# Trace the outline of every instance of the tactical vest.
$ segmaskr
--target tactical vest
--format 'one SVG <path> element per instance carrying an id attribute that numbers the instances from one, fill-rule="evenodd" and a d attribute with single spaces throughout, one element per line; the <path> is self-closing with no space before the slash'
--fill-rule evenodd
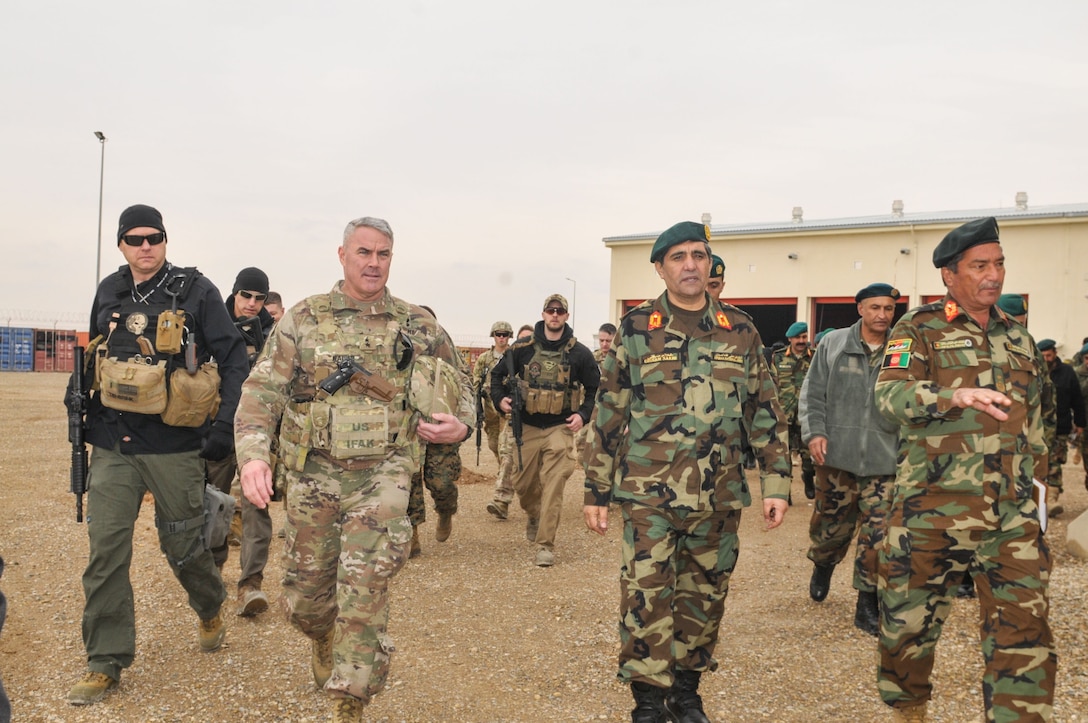
<path id="1" fill-rule="evenodd" d="M 572 383 L 569 353 L 576 343 L 576 339 L 572 337 L 560 350 L 545 350 L 539 342 L 533 341 L 534 355 L 523 365 L 522 378 L 526 386 L 525 403 L 525 412 L 532 414 L 560 414 L 578 409 L 583 401 L 584 390 L 579 382 Z"/>
<path id="2" fill-rule="evenodd" d="M 317 450 L 342 467 L 352 468 L 369 464 L 385 458 L 395 451 L 403 452 L 418 460 L 420 453 L 419 441 L 409 431 L 412 414 L 406 403 L 407 386 L 411 371 L 410 360 L 413 349 L 398 320 L 408 318 L 408 307 L 402 304 L 393 309 L 393 319 L 386 321 L 383 316 L 365 316 L 352 311 L 337 318 L 332 309 L 330 295 L 311 296 L 305 303 L 317 323 L 313 336 L 300 341 L 313 342 L 312 379 L 305 373 L 293 383 L 290 398 L 285 408 L 280 434 L 280 448 L 284 466 L 301 473 L 309 450 Z M 399 391 L 391 402 L 377 400 L 346 384 L 322 401 L 312 397 L 315 387 L 337 370 L 339 358 L 351 357 L 363 368 L 391 383 Z"/>

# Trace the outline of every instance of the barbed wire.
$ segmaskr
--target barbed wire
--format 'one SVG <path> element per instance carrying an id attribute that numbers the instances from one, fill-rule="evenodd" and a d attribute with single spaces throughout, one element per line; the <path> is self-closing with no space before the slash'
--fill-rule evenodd
<path id="1" fill-rule="evenodd" d="M 69 311 L 49 311 L 22 309 L 5 308 L 0 310 L 0 325 L 10 327 L 59 328 L 85 330 L 88 322 L 88 314 Z"/>

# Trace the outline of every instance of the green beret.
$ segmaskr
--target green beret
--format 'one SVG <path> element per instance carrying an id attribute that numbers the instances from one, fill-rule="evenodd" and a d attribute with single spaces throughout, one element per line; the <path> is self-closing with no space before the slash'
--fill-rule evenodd
<path id="1" fill-rule="evenodd" d="M 712 254 L 711 270 L 710 271 L 709 278 L 724 278 L 725 266 L 724 261 L 719 256 Z"/>
<path id="2" fill-rule="evenodd" d="M 829 327 L 817 333 L 814 339 L 814 344 L 818 345 L 827 334 L 833 331 L 835 331 L 835 327 Z"/>
<path id="3" fill-rule="evenodd" d="M 700 241 L 709 243 L 710 237 L 710 230 L 708 225 L 694 222 L 681 222 L 674 225 L 662 233 L 657 239 L 652 248 L 650 259 L 651 263 L 661 261 L 666 251 L 673 246 L 688 241 Z"/>
<path id="4" fill-rule="evenodd" d="M 936 268 L 943 268 L 957 255 L 974 246 L 987 243 L 999 243 L 999 232 L 997 220 L 992 217 L 986 217 L 965 223 L 949 232 L 933 251 L 933 263 Z"/>
<path id="5" fill-rule="evenodd" d="M 787 330 L 785 336 L 787 339 L 796 337 L 800 335 L 808 332 L 808 326 L 806 322 L 798 321 L 790 325 Z"/>
<path id="6" fill-rule="evenodd" d="M 1082 354 L 1080 355 L 1088 355 L 1088 343 L 1086 343 L 1081 349 L 1080 353 Z"/>
<path id="7" fill-rule="evenodd" d="M 1017 294 L 1002 294 L 999 298 L 996 305 L 1007 314 L 1014 316 L 1020 316 L 1027 313 L 1027 306 L 1026 302 L 1022 296 Z"/>
<path id="8" fill-rule="evenodd" d="M 900 294 L 897 289 L 888 284 L 882 283 L 874 283 L 865 287 L 858 292 L 855 297 L 855 302 L 858 303 L 865 299 L 876 297 L 889 297 L 896 301 L 900 298 Z"/>
<path id="9" fill-rule="evenodd" d="M 1037 343 L 1037 347 L 1040 351 L 1044 351 L 1048 350 L 1055 349 L 1057 343 L 1053 340 L 1048 338 L 1042 340 Z"/>

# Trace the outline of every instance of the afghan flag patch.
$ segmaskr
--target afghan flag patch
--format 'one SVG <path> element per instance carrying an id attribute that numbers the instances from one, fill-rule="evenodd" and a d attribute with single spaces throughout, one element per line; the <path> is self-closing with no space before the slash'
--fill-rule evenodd
<path id="1" fill-rule="evenodd" d="M 911 352 L 894 352 L 885 355 L 883 369 L 901 369 L 906 368 L 910 365 Z"/>

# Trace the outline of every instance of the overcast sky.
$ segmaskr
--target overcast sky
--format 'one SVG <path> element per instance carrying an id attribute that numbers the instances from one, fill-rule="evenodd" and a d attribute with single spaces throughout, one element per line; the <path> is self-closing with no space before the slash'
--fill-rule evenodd
<path id="1" fill-rule="evenodd" d="M 803 206 L 806 219 L 890 213 L 892 199 L 903 199 L 908 212 L 1012 206 L 1016 191 L 1028 191 L 1032 206 L 1088 201 L 1088 2 L 773 2 L 598 0 L 415 2 L 205 2 L 5 0 L 0 28 L 0 233 L 4 254 L 0 324 L 85 329 L 94 288 L 101 150 L 93 131 L 105 133 L 102 276 L 124 262 L 116 246 L 117 215 L 129 204 L 146 203 L 161 209 L 169 235 L 168 260 L 198 267 L 227 294 L 240 268 L 260 265 L 288 303 L 327 290 L 342 273 L 335 253 L 346 221 L 365 214 L 387 218 L 396 234 L 390 289 L 401 298 L 431 306 L 458 341 L 485 337 L 492 321 L 535 322 L 549 292 L 574 296 L 575 330 L 588 343 L 609 313 L 605 236 L 650 232 L 711 212 L 715 224 L 789 220 L 792 206 Z"/>

